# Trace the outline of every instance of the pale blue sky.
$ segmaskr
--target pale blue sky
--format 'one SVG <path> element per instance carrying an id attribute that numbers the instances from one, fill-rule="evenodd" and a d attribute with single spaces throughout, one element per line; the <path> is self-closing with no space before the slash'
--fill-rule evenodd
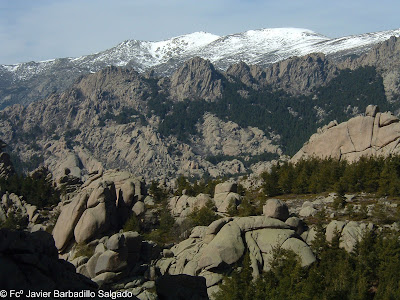
<path id="1" fill-rule="evenodd" d="M 75 57 L 108 49 L 127 39 L 150 40 L 160 40 L 196 31 L 205 31 L 220 35 L 242 32 L 248 30 L 275 27 L 297 27 L 310 29 L 330 37 L 335 37 L 400 28 L 400 1 L 396 0 L 345 0 L 330 1 L 312 0 L 283 0 L 277 1 L 243 0 L 75 0 L 0 0 L 0 64 L 11 64 L 20 62 L 43 60 L 60 57 Z"/>

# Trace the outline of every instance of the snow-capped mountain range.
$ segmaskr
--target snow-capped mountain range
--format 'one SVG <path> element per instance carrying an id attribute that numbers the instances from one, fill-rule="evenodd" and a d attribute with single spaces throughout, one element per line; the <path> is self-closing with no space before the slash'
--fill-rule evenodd
<path id="1" fill-rule="evenodd" d="M 197 56 L 208 59 L 216 66 L 224 70 L 232 64 L 243 61 L 249 64 L 260 64 L 264 66 L 293 56 L 300 56 L 315 52 L 321 52 L 325 54 L 338 57 L 348 54 L 359 54 L 367 51 L 375 44 L 394 36 L 400 36 L 400 29 L 336 38 L 330 38 L 306 29 L 292 28 L 274 28 L 272 29 L 250 30 L 242 33 L 220 36 L 204 32 L 197 32 L 172 38 L 167 40 L 155 42 L 132 40 L 127 40 L 112 48 L 95 54 L 73 58 L 56 59 L 39 62 L 31 62 L 12 65 L 0 65 L 0 73 L 9 72 L 15 80 L 23 80 L 47 71 L 59 66 L 70 68 L 84 72 L 94 72 L 108 65 L 121 66 L 132 66 L 140 72 L 153 68 L 159 69 L 162 73 L 169 73 L 170 67 L 166 67 L 165 64 L 176 65 L 192 57 Z"/>
<path id="2" fill-rule="evenodd" d="M 264 67 L 293 56 L 301 56 L 321 51 L 333 60 L 344 58 L 350 55 L 357 55 L 367 52 L 376 44 L 386 40 L 393 36 L 400 36 L 400 29 L 336 38 L 332 39 L 307 29 L 291 28 L 274 28 L 272 29 L 250 30 L 242 33 L 220 36 L 204 32 L 197 32 L 157 42 L 127 40 L 112 48 L 101 52 L 76 58 L 59 58 L 38 62 L 29 62 L 12 65 L 0 65 L 0 109 L 17 103 L 22 104 L 28 104 L 34 101 L 45 98 L 53 92 L 65 90 L 81 75 L 96 72 L 108 66 L 124 66 L 133 68 L 139 72 L 143 72 L 153 69 L 157 75 L 169 76 L 188 60 L 197 56 L 211 61 L 216 68 L 227 70 L 229 66 L 242 61 L 250 65 L 255 64 Z"/>

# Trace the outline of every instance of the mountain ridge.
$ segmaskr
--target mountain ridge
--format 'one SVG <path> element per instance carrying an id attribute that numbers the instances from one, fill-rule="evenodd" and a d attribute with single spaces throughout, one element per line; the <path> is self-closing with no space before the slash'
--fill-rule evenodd
<path id="1" fill-rule="evenodd" d="M 320 52 L 326 54 L 332 54 L 349 49 L 367 46 L 386 40 L 391 36 L 400 36 L 400 29 L 389 30 L 341 37 L 337 38 L 330 38 L 308 29 L 284 27 L 282 28 L 265 28 L 220 36 L 210 33 L 201 31 L 174 37 L 160 41 L 126 40 L 111 48 L 94 53 L 77 57 L 73 57 L 55 58 L 42 61 L 33 61 L 7 65 L 3 63 L 0 67 L 10 72 L 17 72 L 23 65 L 27 65 L 32 68 L 34 64 L 42 65 L 37 68 L 37 73 L 51 64 L 61 60 L 68 60 L 71 62 L 80 62 L 92 58 L 92 62 L 112 59 L 116 56 L 119 61 L 108 61 L 116 66 L 127 66 L 132 58 L 143 56 L 142 68 L 136 71 L 142 72 L 161 63 L 165 62 L 183 52 L 187 52 L 191 57 L 200 55 L 192 51 L 199 50 L 205 54 L 201 58 L 208 59 L 219 67 L 218 64 L 220 57 L 211 52 L 210 48 L 217 46 L 225 42 L 230 42 L 230 44 L 240 44 L 241 40 L 248 42 L 252 42 L 256 41 L 264 46 L 268 43 L 273 52 L 286 46 L 292 47 L 296 53 L 292 55 L 282 55 L 279 59 L 267 61 L 268 64 L 276 62 L 292 56 L 301 56 L 315 52 Z M 298 42 L 300 38 L 304 38 L 301 42 L 311 43 L 315 48 L 305 49 L 303 44 Z M 134 51 L 136 45 L 143 46 L 140 50 L 145 51 L 146 49 L 149 53 L 140 53 Z M 242 60 L 248 64 L 257 64 L 258 62 L 247 59 L 248 60 Z M 146 62 L 145 58 L 151 54 L 152 63 Z M 129 50 L 133 52 L 128 55 L 129 60 L 124 59 L 124 54 L 128 54 Z M 20 80 L 25 78 L 23 74 L 18 75 Z M 165 59 L 162 54 L 170 56 Z M 271 43 L 273 43 L 275 47 L 271 47 Z M 220 45 L 218 50 L 222 50 Z M 361 52 L 365 52 L 364 48 Z M 222 69 L 226 69 L 225 65 Z"/>
<path id="2" fill-rule="evenodd" d="M 384 31 L 331 39 L 307 29 L 289 28 L 269 28 L 257 30 L 251 30 L 241 33 L 233 34 L 220 37 L 209 33 L 199 32 L 185 35 L 158 42 L 152 42 L 133 40 L 127 40 L 114 47 L 101 52 L 75 58 L 60 58 L 39 62 L 29 62 L 12 65 L 0 65 L 0 109 L 13 104 L 20 103 L 24 105 L 45 97 L 56 91 L 62 91 L 66 89 L 81 75 L 96 72 L 110 65 L 133 68 L 139 72 L 146 72 L 152 70 L 158 75 L 169 76 L 189 59 L 198 56 L 209 60 L 218 70 L 226 70 L 233 64 L 243 61 L 247 64 L 252 65 L 257 64 L 261 69 L 294 56 L 302 56 L 317 52 L 324 53 L 329 58 L 335 60 L 343 60 L 350 56 L 357 56 L 368 51 L 377 43 L 382 42 L 393 36 L 400 36 L 400 29 Z"/>

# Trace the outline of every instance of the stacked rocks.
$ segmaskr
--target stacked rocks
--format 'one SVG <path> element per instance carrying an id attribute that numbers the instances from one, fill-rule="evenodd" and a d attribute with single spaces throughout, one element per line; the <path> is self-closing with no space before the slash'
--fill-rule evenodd
<path id="1" fill-rule="evenodd" d="M 135 178 L 127 172 L 109 171 L 102 174 L 97 174 L 87 180 L 73 199 L 68 203 L 61 207 L 61 213 L 54 228 L 53 233 L 56 245 L 60 252 L 64 251 L 69 245 L 75 241 L 78 243 L 86 243 L 103 236 L 109 233 L 113 233 L 119 230 L 125 222 L 133 213 L 138 214 L 143 212 L 144 208 L 143 202 L 146 192 L 144 186 L 144 182 L 142 178 Z M 138 203 L 142 205 L 142 209 L 138 211 Z"/>

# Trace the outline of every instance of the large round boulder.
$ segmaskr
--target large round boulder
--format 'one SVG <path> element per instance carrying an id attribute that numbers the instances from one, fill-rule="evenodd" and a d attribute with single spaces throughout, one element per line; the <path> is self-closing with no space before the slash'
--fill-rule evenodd
<path id="1" fill-rule="evenodd" d="M 278 199 L 269 199 L 263 207 L 263 215 L 269 217 L 278 219 L 284 221 L 289 217 L 289 212 L 288 207 L 286 203 Z"/>
<path id="2" fill-rule="evenodd" d="M 64 206 L 58 219 L 53 230 L 53 235 L 57 249 L 61 251 L 68 245 L 68 243 L 72 238 L 74 234 L 74 230 L 76 225 L 84 212 L 86 208 L 86 204 L 89 197 L 87 193 L 81 193 L 76 196 L 72 201 L 72 202 Z"/>

